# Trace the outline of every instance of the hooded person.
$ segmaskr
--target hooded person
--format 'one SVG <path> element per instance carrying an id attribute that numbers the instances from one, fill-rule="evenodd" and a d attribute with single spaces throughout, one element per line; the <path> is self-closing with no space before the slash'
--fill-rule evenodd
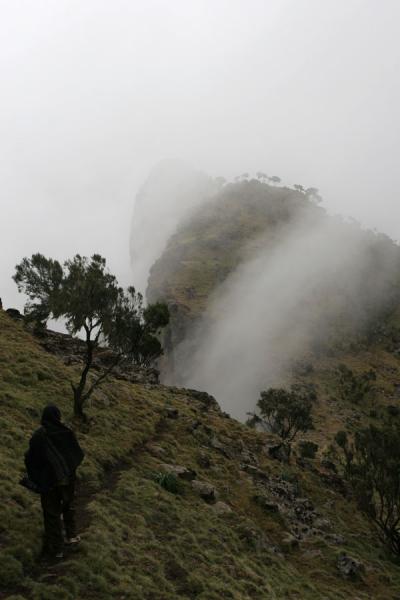
<path id="1" fill-rule="evenodd" d="M 41 427 L 35 431 L 30 440 L 28 452 L 24 455 L 28 476 L 36 485 L 40 492 L 44 523 L 44 536 L 43 553 L 62 559 L 64 544 L 76 544 L 81 540 L 76 534 L 74 508 L 75 484 L 75 476 L 76 470 L 83 460 L 84 454 L 73 431 L 61 422 L 61 413 L 58 407 L 54 405 L 49 405 L 44 408 L 41 419 Z M 65 540 L 63 534 L 61 515 L 63 519 L 65 530 Z"/>

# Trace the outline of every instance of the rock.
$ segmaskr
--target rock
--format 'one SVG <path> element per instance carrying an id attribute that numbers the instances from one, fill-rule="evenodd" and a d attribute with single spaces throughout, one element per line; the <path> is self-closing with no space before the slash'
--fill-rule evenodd
<path id="1" fill-rule="evenodd" d="M 220 501 L 218 501 L 211 507 L 214 512 L 218 515 L 220 515 L 232 513 L 232 510 L 230 506 L 224 502 Z"/>
<path id="2" fill-rule="evenodd" d="M 221 452 L 226 458 L 233 459 L 235 458 L 236 454 L 234 450 L 225 444 L 224 444 L 219 440 L 215 434 L 213 434 L 210 441 L 210 446 L 215 449 Z"/>
<path id="3" fill-rule="evenodd" d="M 197 457 L 197 463 L 203 468 L 208 468 L 211 466 L 211 462 L 210 458 L 206 452 L 200 451 Z"/>
<path id="4" fill-rule="evenodd" d="M 178 419 L 179 415 L 179 413 L 178 409 L 171 407 L 167 407 L 164 409 L 164 413 L 167 418 L 172 419 Z"/>
<path id="5" fill-rule="evenodd" d="M 163 463 L 159 466 L 164 472 L 173 474 L 183 480 L 191 481 L 195 479 L 197 475 L 195 471 L 186 467 L 178 465 L 174 465 Z"/>
<path id="6" fill-rule="evenodd" d="M 386 408 L 387 411 L 390 417 L 391 416 L 395 417 L 398 416 L 400 413 L 400 409 L 398 406 L 392 405 L 388 405 Z"/>
<path id="7" fill-rule="evenodd" d="M 146 446 L 147 450 L 153 455 L 159 458 L 164 458 L 166 453 L 165 449 L 164 449 L 160 446 L 156 444 L 147 443 Z"/>
<path id="8" fill-rule="evenodd" d="M 206 482 L 195 480 L 192 483 L 192 488 L 201 498 L 207 502 L 212 503 L 217 501 L 218 497 L 218 492 L 214 486 Z"/>
<path id="9" fill-rule="evenodd" d="M 328 459 L 322 459 L 321 462 L 321 466 L 328 470 L 333 471 L 331 472 L 337 473 L 337 468 L 335 464 L 336 463 L 334 463 Z"/>
<path id="10" fill-rule="evenodd" d="M 6 312 L 12 319 L 17 320 L 23 320 L 24 317 L 23 316 L 20 312 L 19 310 L 12 308 L 8 308 L 7 310 L 6 308 Z"/>
<path id="11" fill-rule="evenodd" d="M 332 534 L 328 534 L 326 537 L 327 541 L 328 541 L 336 545 L 341 545 L 345 544 L 346 541 L 343 535 L 332 533 Z"/>
<path id="12" fill-rule="evenodd" d="M 208 410 L 213 410 L 221 413 L 220 407 L 214 397 L 205 392 L 200 391 L 192 389 L 187 389 L 186 391 L 191 398 L 193 398 L 201 403 L 203 409 Z"/>
<path id="13" fill-rule="evenodd" d="M 293 535 L 289 533 L 284 536 L 284 537 L 281 542 L 281 546 L 284 551 L 290 551 L 295 549 L 298 548 L 299 544 L 299 540 Z"/>
<path id="14" fill-rule="evenodd" d="M 192 433 L 201 426 L 201 421 L 200 421 L 197 419 L 196 419 L 192 421 L 191 422 L 188 427 L 188 431 L 191 433 Z"/>
<path id="15" fill-rule="evenodd" d="M 342 576 L 347 579 L 360 579 L 365 571 L 365 567 L 360 561 L 349 556 L 345 552 L 341 552 L 337 559 L 337 567 L 339 571 Z"/>
<path id="16" fill-rule="evenodd" d="M 291 451 L 289 446 L 285 444 L 277 444 L 275 443 L 270 445 L 266 445 L 265 449 L 269 457 L 270 457 L 284 463 L 289 464 Z"/>
<path id="17" fill-rule="evenodd" d="M 254 494 L 253 499 L 259 506 L 263 508 L 263 510 L 269 513 L 279 513 L 279 505 L 276 503 L 272 501 L 264 495 L 260 494 Z"/>
<path id="18" fill-rule="evenodd" d="M 262 470 L 255 466 L 251 464 L 241 464 L 240 467 L 242 471 L 244 471 L 252 476 L 256 478 L 267 480 L 269 475 Z"/>
<path id="19" fill-rule="evenodd" d="M 320 517 L 314 520 L 314 526 L 319 529 L 325 531 L 330 529 L 331 527 L 331 523 L 329 519 Z"/>

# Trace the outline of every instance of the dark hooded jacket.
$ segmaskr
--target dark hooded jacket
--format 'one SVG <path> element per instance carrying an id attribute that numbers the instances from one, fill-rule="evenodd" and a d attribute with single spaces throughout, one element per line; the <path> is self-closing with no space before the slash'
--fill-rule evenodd
<path id="1" fill-rule="evenodd" d="M 29 449 L 25 455 L 25 460 L 28 476 L 38 487 L 43 493 L 57 485 L 68 484 L 75 476 L 75 471 L 83 460 L 84 454 L 72 430 L 61 422 L 61 413 L 56 405 L 48 405 L 43 411 L 40 428 L 32 435 L 29 445 Z"/>

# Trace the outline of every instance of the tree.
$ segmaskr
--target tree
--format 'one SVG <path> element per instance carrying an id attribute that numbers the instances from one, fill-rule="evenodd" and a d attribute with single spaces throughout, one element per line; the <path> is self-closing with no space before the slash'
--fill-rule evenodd
<path id="1" fill-rule="evenodd" d="M 293 186 L 295 190 L 301 193 L 305 193 L 305 187 L 300 184 L 294 184 L 294 186 Z"/>
<path id="2" fill-rule="evenodd" d="M 335 440 L 342 450 L 345 456 L 344 475 L 350 484 L 359 508 L 375 525 L 382 541 L 387 544 L 392 552 L 400 556 L 400 425 L 396 422 L 391 422 L 379 427 L 371 425 L 356 432 L 352 444 L 348 438 L 346 432 L 339 432 L 336 436 Z"/>
<path id="3" fill-rule="evenodd" d="M 322 201 L 322 197 L 319 193 L 318 189 L 314 187 L 310 187 L 305 190 L 305 194 L 308 198 L 313 200 L 314 202 L 318 204 Z"/>
<path id="4" fill-rule="evenodd" d="M 50 317 L 57 320 L 64 317 L 68 331 L 72 335 L 83 333 L 86 346 L 84 365 L 78 383 L 71 382 L 74 399 L 74 415 L 84 419 L 83 407 L 85 403 L 99 385 L 123 362 L 129 362 L 141 365 L 148 365 L 162 354 L 162 348 L 157 336 L 162 328 L 169 323 L 169 315 L 167 306 L 161 302 L 144 307 L 142 297 L 132 286 L 125 291 L 119 286 L 115 276 L 108 271 L 105 259 L 96 253 L 90 259 L 78 255 L 61 265 L 58 261 L 47 258 L 40 254 L 35 254 L 30 258 L 24 258 L 16 268 L 14 279 L 18 286 L 19 291 L 27 294 L 29 299 L 25 306 L 26 319 L 44 325 Z M 110 348 L 113 352 L 110 364 L 88 380 L 92 373 L 95 354 L 100 342 Z"/>
<path id="5" fill-rule="evenodd" d="M 313 428 L 313 422 L 311 413 L 312 409 L 312 405 L 316 398 L 314 391 L 297 385 L 292 385 L 289 390 L 282 388 L 270 388 L 266 391 L 262 391 L 259 399 L 257 403 L 259 414 L 253 413 L 249 413 L 250 417 L 248 424 L 253 427 L 258 426 L 267 431 L 277 434 L 281 439 L 281 443 L 290 447 L 291 443 L 299 432 L 305 432 Z"/>
<path id="6" fill-rule="evenodd" d="M 275 185 L 279 184 L 281 182 L 281 178 L 277 176 L 273 176 L 268 179 Z"/>

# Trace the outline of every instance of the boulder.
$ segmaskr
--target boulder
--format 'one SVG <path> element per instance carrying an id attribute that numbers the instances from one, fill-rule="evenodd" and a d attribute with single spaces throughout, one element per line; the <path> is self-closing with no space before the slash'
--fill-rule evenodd
<path id="1" fill-rule="evenodd" d="M 172 474 L 179 478 L 187 481 L 191 481 L 195 479 L 197 475 L 195 471 L 184 466 L 163 463 L 159 466 L 164 472 Z"/>
<path id="2" fill-rule="evenodd" d="M 262 494 L 256 494 L 253 496 L 253 500 L 265 511 L 269 513 L 279 513 L 279 505 L 275 502 L 271 501 L 268 497 Z"/>
<path id="3" fill-rule="evenodd" d="M 232 513 L 232 510 L 230 506 L 224 502 L 220 501 L 219 501 L 214 504 L 211 507 L 214 513 L 218 515 L 222 515 Z"/>
<path id="4" fill-rule="evenodd" d="M 166 407 L 164 410 L 164 413 L 167 418 L 172 419 L 178 419 L 179 415 L 179 412 L 177 408 L 170 407 Z"/>
<path id="5" fill-rule="evenodd" d="M 365 571 L 365 567 L 360 561 L 352 557 L 348 556 L 345 552 L 341 552 L 337 559 L 337 568 L 340 572 L 341 576 L 347 579 L 360 579 Z"/>
<path id="6" fill-rule="evenodd" d="M 289 463 L 291 451 L 290 447 L 286 444 L 278 443 L 279 444 L 274 443 L 270 444 L 267 444 L 265 448 L 266 452 L 269 457 L 280 461 L 286 464 Z"/>
<path id="7" fill-rule="evenodd" d="M 285 551 L 290 551 L 295 549 L 298 548 L 299 544 L 299 540 L 293 535 L 289 533 L 284 536 L 284 537 L 281 542 L 281 546 L 284 552 Z"/>
<path id="8" fill-rule="evenodd" d="M 211 466 L 211 462 L 210 458 L 206 452 L 202 451 L 200 451 L 197 457 L 197 462 L 201 468 L 208 468 Z"/>
<path id="9" fill-rule="evenodd" d="M 215 398 L 208 393 L 192 389 L 187 389 L 186 391 L 191 398 L 196 400 L 200 402 L 202 408 L 207 411 L 209 410 L 213 410 L 217 412 L 221 413 L 220 407 Z"/>
<path id="10" fill-rule="evenodd" d="M 164 458 L 166 453 L 165 449 L 158 445 L 157 444 L 147 443 L 146 445 L 146 449 L 154 456 L 158 458 Z"/>
<path id="11" fill-rule="evenodd" d="M 18 309 L 10 308 L 6 309 L 6 312 L 12 319 L 17 320 L 23 320 L 24 317 L 23 316 Z"/>
<path id="12" fill-rule="evenodd" d="M 210 444 L 211 447 L 221 452 L 226 458 L 233 459 L 235 458 L 236 454 L 233 448 L 229 447 L 228 445 L 223 443 L 219 440 L 215 434 L 214 433 L 211 437 Z"/>
<path id="13" fill-rule="evenodd" d="M 201 498 L 207 502 L 212 503 L 216 502 L 218 498 L 218 493 L 216 489 L 213 485 L 203 481 L 194 480 L 192 483 L 192 488 Z"/>

